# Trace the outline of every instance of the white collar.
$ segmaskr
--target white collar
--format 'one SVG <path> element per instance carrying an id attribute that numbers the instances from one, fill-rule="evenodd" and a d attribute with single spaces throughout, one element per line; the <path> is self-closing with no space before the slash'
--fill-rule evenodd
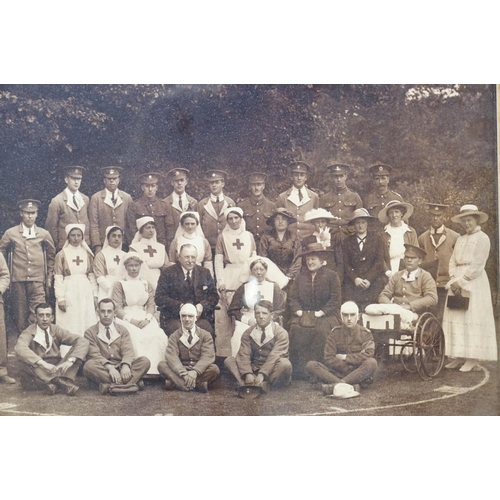
<path id="1" fill-rule="evenodd" d="M 121 336 L 120 335 L 116 328 L 114 321 L 113 321 L 109 327 L 110 333 L 111 338 L 109 339 L 107 338 L 106 333 L 106 328 L 99 320 L 98 327 L 99 329 L 98 336 L 101 340 L 109 345 Z"/>
<path id="2" fill-rule="evenodd" d="M 256 343 L 260 346 L 262 346 L 267 343 L 274 338 L 274 334 L 272 326 L 272 320 L 267 326 L 264 331 L 265 333 L 265 337 L 264 342 L 261 342 L 262 333 L 262 329 L 258 326 L 256 325 L 252 331 L 250 335 Z"/>
<path id="3" fill-rule="evenodd" d="M 32 239 L 36 237 L 36 229 L 35 224 L 30 228 L 26 227 L 22 222 L 21 225 L 23 229 L 22 236 L 26 239 Z"/>
<path id="4" fill-rule="evenodd" d="M 434 229 L 431 225 L 431 234 L 440 234 L 444 233 L 445 229 L 444 223 L 440 228 L 436 229 Z"/>
<path id="5" fill-rule="evenodd" d="M 211 193 L 210 196 L 210 200 L 215 203 L 216 201 L 217 203 L 217 197 L 215 196 Z M 218 197 L 220 202 L 224 201 L 225 198 L 223 192 L 221 192 L 221 193 Z"/>
<path id="6" fill-rule="evenodd" d="M 402 276 L 404 281 L 409 282 L 415 281 L 420 268 L 417 268 L 415 271 L 408 273 L 407 269 L 403 271 L 403 276 Z"/>
<path id="7" fill-rule="evenodd" d="M 179 340 L 189 349 L 195 345 L 199 340 L 200 339 L 196 331 L 196 326 L 194 326 L 191 330 L 192 335 L 192 339 L 191 343 L 188 342 L 189 334 L 187 330 L 185 330 L 181 325 L 182 333 L 182 334 Z"/>
<path id="8" fill-rule="evenodd" d="M 64 190 L 67 196 L 67 205 L 74 210 L 78 211 L 81 210 L 85 203 L 79 191 L 78 190 L 74 193 L 71 192 L 68 187 Z M 73 197 L 75 198 L 78 204 L 76 207 L 73 201 Z"/>
<path id="9" fill-rule="evenodd" d="M 37 325 L 36 328 L 36 332 L 34 337 L 34 341 L 38 343 L 40 346 L 44 348 L 46 353 L 51 349 L 53 342 L 53 338 L 50 332 L 50 325 L 47 330 L 49 339 L 49 346 L 46 345 L 45 331 L 42 329 Z"/>

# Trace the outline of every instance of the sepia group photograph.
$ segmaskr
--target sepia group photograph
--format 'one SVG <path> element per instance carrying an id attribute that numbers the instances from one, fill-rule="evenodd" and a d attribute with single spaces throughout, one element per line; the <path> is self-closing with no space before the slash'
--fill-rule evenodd
<path id="1" fill-rule="evenodd" d="M 1 84 L 0 97 L 0 416 L 496 416 L 500 415 L 498 351 L 499 312 L 498 149 L 498 86 L 487 84 Z"/>

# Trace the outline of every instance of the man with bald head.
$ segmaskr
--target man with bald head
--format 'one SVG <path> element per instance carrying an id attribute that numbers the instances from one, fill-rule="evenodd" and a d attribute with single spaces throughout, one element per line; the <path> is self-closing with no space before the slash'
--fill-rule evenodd
<path id="1" fill-rule="evenodd" d="M 377 363 L 374 357 L 375 345 L 373 336 L 369 330 L 357 323 L 359 315 L 359 309 L 355 302 L 350 301 L 344 303 L 341 307 L 342 326 L 334 327 L 327 338 L 324 351 L 324 362 L 310 361 L 305 368 L 311 376 L 324 383 L 321 389 L 326 396 L 334 393 L 334 386 L 339 383 L 351 385 L 354 391 L 359 392 L 359 384 L 371 384 L 371 379 L 377 368 Z"/>
<path id="2" fill-rule="evenodd" d="M 166 350 L 165 359 L 158 364 L 158 371 L 165 380 L 165 390 L 172 390 L 177 389 L 186 392 L 194 390 L 204 393 L 208 393 L 208 388 L 219 376 L 220 372 L 218 367 L 214 364 L 215 358 L 215 351 L 212 337 L 210 333 L 196 325 L 196 319 L 198 315 L 197 308 L 192 304 L 184 304 L 180 309 L 179 315 L 181 322 L 181 327 L 170 336 Z"/>
<path id="3" fill-rule="evenodd" d="M 180 327 L 179 316 L 180 307 L 185 303 L 193 304 L 197 311 L 197 321 L 200 327 L 213 334 L 214 310 L 219 298 L 212 275 L 208 269 L 196 264 L 197 248 L 190 244 L 185 244 L 180 249 L 178 261 L 175 265 L 162 269 L 155 294 L 155 302 L 160 312 L 160 325 L 168 337 Z"/>

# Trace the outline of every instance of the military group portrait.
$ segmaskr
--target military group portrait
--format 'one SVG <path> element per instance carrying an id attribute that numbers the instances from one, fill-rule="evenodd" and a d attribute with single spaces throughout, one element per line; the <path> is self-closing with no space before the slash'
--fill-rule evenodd
<path id="1" fill-rule="evenodd" d="M 174 392 L 208 394 L 231 386 L 230 397 L 248 399 L 281 397 L 297 387 L 334 400 L 360 399 L 381 390 L 379 369 L 397 360 L 425 380 L 452 371 L 465 375 L 498 360 L 496 320 L 498 244 L 495 190 L 483 197 L 477 188 L 449 189 L 457 179 L 472 181 L 473 172 L 432 165 L 433 158 L 408 166 L 421 144 L 399 146 L 406 152 L 399 155 L 374 143 L 348 149 L 343 142 L 311 142 L 308 147 L 297 147 L 269 163 L 249 156 L 244 163 L 182 160 L 179 151 L 136 165 L 120 156 L 115 163 L 59 162 L 51 169 L 38 170 L 44 189 L 37 189 L 32 167 L 28 175 L 19 173 L 20 184 L 10 186 L 0 240 L 0 383 L 27 394 L 79 397 L 84 390 L 113 402 L 160 386 L 167 405 Z M 399 327 L 381 341 L 380 332 L 394 319 Z M 405 88 L 409 107 L 415 95 Z"/>

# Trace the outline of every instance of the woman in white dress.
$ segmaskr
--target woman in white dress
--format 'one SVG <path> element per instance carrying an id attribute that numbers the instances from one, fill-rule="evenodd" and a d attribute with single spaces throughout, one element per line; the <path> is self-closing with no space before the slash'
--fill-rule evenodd
<path id="1" fill-rule="evenodd" d="M 189 211 L 181 213 L 179 225 L 174 238 L 170 246 L 169 253 L 170 262 L 174 263 L 177 262 L 178 257 L 181 247 L 186 244 L 191 244 L 197 248 L 197 258 L 196 263 L 208 268 L 213 278 L 214 274 L 211 248 L 208 241 L 204 236 L 203 230 L 200 225 L 200 217 L 198 212 Z"/>
<path id="2" fill-rule="evenodd" d="M 239 276 L 249 257 L 256 254 L 256 247 L 253 235 L 247 231 L 242 209 L 238 207 L 228 207 L 224 213 L 226 225 L 217 240 L 215 254 L 215 272 L 220 299 L 219 304 L 220 309 L 215 311 L 215 336 L 216 352 L 219 357 L 226 357 L 231 355 L 231 340 L 233 329 L 231 318 L 226 313 L 235 291 L 240 286 Z"/>
<path id="3" fill-rule="evenodd" d="M 121 260 L 127 255 L 122 249 L 123 236 L 124 230 L 118 226 L 107 226 L 105 233 L 106 235 L 102 251 L 96 254 L 93 264 L 93 270 L 97 280 L 98 286 L 98 300 L 111 297 L 113 284 L 114 284 Z"/>
<path id="4" fill-rule="evenodd" d="M 262 300 L 266 300 L 273 304 L 273 320 L 280 322 L 285 309 L 286 294 L 281 290 L 288 284 L 289 280 L 271 260 L 260 256 L 252 256 L 247 261 L 239 277 L 241 284 L 236 291 L 228 308 L 228 315 L 235 319 L 235 326 L 231 340 L 232 356 L 236 356 L 241 342 L 241 337 L 248 327 L 256 324 L 254 308 L 256 303 Z"/>
<path id="5" fill-rule="evenodd" d="M 93 254 L 84 239 L 85 224 L 69 224 L 65 227 L 67 239 L 62 249 L 55 257 L 54 272 L 54 288 L 57 306 L 56 317 L 56 324 L 72 333 L 83 337 L 85 330 L 98 322 L 96 313 L 98 289 L 96 280 L 93 270 Z M 61 349 L 62 356 L 67 353 Z"/>
<path id="6" fill-rule="evenodd" d="M 143 265 L 143 260 L 135 254 L 128 254 L 120 266 L 117 279 L 113 287 L 112 299 L 116 307 L 117 323 L 126 327 L 130 334 L 136 356 L 146 356 L 152 363 L 147 375 L 158 375 L 157 365 L 160 361 L 164 361 L 165 351 L 168 339 L 164 332 L 159 326 L 153 315 L 155 311 L 154 292 L 152 286 L 144 276 L 146 269 Z"/>
<path id="7" fill-rule="evenodd" d="M 418 239 L 416 231 L 406 223 L 413 213 L 413 206 L 408 203 L 392 200 L 379 212 L 378 217 L 381 222 L 385 224 L 382 234 L 384 245 L 384 263 L 386 276 L 391 277 L 394 273 L 399 272 L 400 262 L 404 257 L 405 249 L 404 244 L 409 244 L 419 247 Z"/>
<path id="8" fill-rule="evenodd" d="M 138 253 L 141 259 L 148 267 L 146 279 L 148 280 L 155 290 L 163 267 L 167 267 L 172 264 L 169 259 L 164 245 L 157 241 L 156 231 L 154 218 L 150 216 L 146 216 L 136 220 L 137 231 L 131 244 L 129 250 Z"/>
<path id="9" fill-rule="evenodd" d="M 478 360 L 497 360 L 497 349 L 494 316 L 489 282 L 485 269 L 490 249 L 490 239 L 481 229 L 480 225 L 488 220 L 488 215 L 478 210 L 477 206 L 469 204 L 461 207 L 460 213 L 450 220 L 461 223 L 467 233 L 457 239 L 449 266 L 449 273 L 451 278 L 446 287 L 449 291 L 443 318 L 443 328 L 445 335 L 446 354 L 456 359 L 446 365 L 446 368 L 456 368 L 461 367 L 459 371 L 466 372 L 474 370 Z M 450 298 L 454 296 L 468 298 L 468 305 L 460 305 L 456 308 L 451 308 Z"/>

